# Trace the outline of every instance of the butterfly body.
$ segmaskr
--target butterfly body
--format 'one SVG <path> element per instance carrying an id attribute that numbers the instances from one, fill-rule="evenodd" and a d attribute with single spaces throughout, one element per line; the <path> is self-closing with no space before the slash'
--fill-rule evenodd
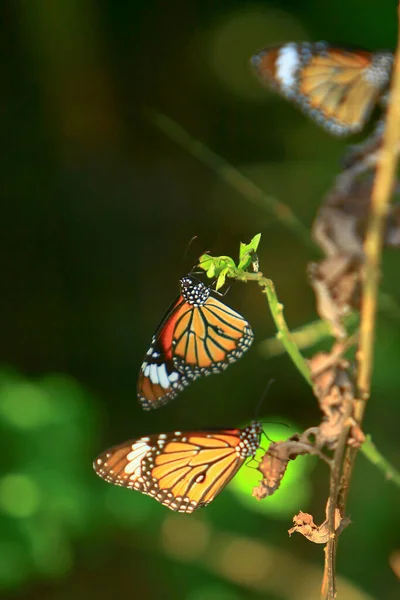
<path id="1" fill-rule="evenodd" d="M 394 56 L 388 52 L 370 52 L 362 50 L 352 50 L 331 46 L 324 42 L 310 43 L 306 42 L 296 43 L 292 42 L 283 45 L 264 49 L 253 56 L 251 62 L 261 81 L 274 88 L 281 94 L 301 107 L 305 113 L 334 135 L 347 135 L 361 130 L 369 117 L 374 105 L 378 102 L 389 83 Z"/>
<path id="2" fill-rule="evenodd" d="M 231 363 L 236 361 L 251 344 L 253 340 L 253 334 L 250 326 L 242 316 L 216 298 L 212 297 L 210 288 L 190 275 L 181 278 L 181 293 L 167 312 L 152 340 L 150 347 L 141 366 L 138 383 L 138 398 L 144 409 L 148 410 L 162 406 L 174 397 L 192 381 L 199 377 L 221 372 Z"/>
<path id="3" fill-rule="evenodd" d="M 191 432 L 176 432 L 152 435 L 133 440 L 107 450 L 97 458 L 93 465 L 97 474 L 108 482 L 121 486 L 137 490 L 156 499 L 160 503 L 177 512 L 190 513 L 197 509 L 210 503 L 232 478 L 242 465 L 247 457 L 254 456 L 260 444 L 261 424 L 255 421 L 244 429 L 228 429 Z"/>

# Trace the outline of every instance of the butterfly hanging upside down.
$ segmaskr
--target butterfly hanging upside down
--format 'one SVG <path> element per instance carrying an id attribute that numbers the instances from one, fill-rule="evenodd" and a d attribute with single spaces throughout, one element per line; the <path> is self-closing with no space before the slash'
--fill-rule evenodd
<path id="1" fill-rule="evenodd" d="M 155 409 L 165 404 L 173 398 L 188 384 L 199 377 L 221 372 L 230 364 L 239 359 L 252 343 L 253 335 L 250 325 L 241 315 L 210 294 L 212 289 L 191 275 L 181 278 L 181 293 L 168 310 L 156 332 L 141 367 L 137 390 L 138 398 L 144 410 Z"/>
<path id="2" fill-rule="evenodd" d="M 360 131 L 368 119 L 374 106 L 380 99 L 384 104 L 387 97 L 383 95 L 389 85 L 394 56 L 389 52 L 371 52 L 360 50 L 348 50 L 343 48 L 330 46 L 326 42 L 304 43 L 290 43 L 261 50 L 251 58 L 251 63 L 262 82 L 271 86 L 287 98 L 294 101 L 302 110 L 333 135 L 346 135 Z"/>
<path id="3" fill-rule="evenodd" d="M 262 425 L 254 420 L 248 427 L 241 429 L 226 429 L 211 431 L 187 432 L 177 432 L 152 435 L 123 443 L 106 451 L 97 458 L 93 465 L 94 469 L 98 475 L 109 483 L 137 490 L 154 498 L 163 505 L 177 512 L 189 513 L 212 502 L 238 471 L 247 457 L 254 457 L 260 445 Z"/>

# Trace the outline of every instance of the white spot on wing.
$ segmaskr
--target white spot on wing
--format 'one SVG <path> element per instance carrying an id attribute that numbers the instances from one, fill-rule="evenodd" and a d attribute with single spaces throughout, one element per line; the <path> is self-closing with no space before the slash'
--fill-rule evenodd
<path id="1" fill-rule="evenodd" d="M 170 381 L 169 381 L 166 369 L 165 364 L 163 364 L 158 366 L 158 377 L 160 385 L 165 389 L 169 389 L 170 387 Z"/>
<path id="2" fill-rule="evenodd" d="M 141 462 L 147 453 L 150 449 L 149 445 L 142 441 L 140 441 L 133 445 L 133 449 L 127 456 L 128 463 L 125 468 L 125 474 L 133 474 L 135 479 L 141 476 Z"/>
<path id="3" fill-rule="evenodd" d="M 150 365 L 149 365 L 145 363 L 144 362 L 145 367 L 143 371 L 145 377 L 149 377 L 150 371 Z"/>
<path id="4" fill-rule="evenodd" d="M 170 373 L 169 377 L 169 381 L 173 383 L 177 381 L 179 378 L 179 373 L 175 372 Z"/>
<path id="5" fill-rule="evenodd" d="M 153 384 L 157 384 L 159 383 L 158 374 L 158 370 L 157 365 L 153 364 L 151 365 L 150 366 L 150 379 Z"/>
<path id="6" fill-rule="evenodd" d="M 278 53 L 276 61 L 276 77 L 283 88 L 288 89 L 292 88 L 296 82 L 295 75 L 300 63 L 299 56 L 296 44 L 291 43 L 283 46 Z"/>

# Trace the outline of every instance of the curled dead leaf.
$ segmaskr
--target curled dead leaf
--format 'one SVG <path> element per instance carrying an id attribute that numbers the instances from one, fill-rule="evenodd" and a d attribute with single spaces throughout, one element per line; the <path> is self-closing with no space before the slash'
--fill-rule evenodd
<path id="1" fill-rule="evenodd" d="M 308 268 L 309 278 L 316 295 L 318 315 L 331 324 L 333 335 L 338 339 L 346 338 L 346 331 L 342 322 L 343 317 L 352 309 L 360 309 L 361 284 L 364 255 L 363 247 L 375 177 L 373 173 L 365 173 L 372 168 L 370 162 L 375 155 L 377 140 L 379 146 L 380 138 L 376 136 L 361 148 L 364 157 L 351 168 L 344 171 L 337 177 L 334 187 L 327 195 L 313 224 L 312 235 L 327 257 L 318 263 L 311 263 Z M 400 247 L 400 203 L 394 203 L 389 208 L 384 242 L 386 246 Z M 400 193 L 400 184 L 396 185 L 395 193 Z"/>
<path id="2" fill-rule="evenodd" d="M 342 322 L 343 317 L 353 309 L 358 309 L 360 305 L 361 275 L 361 262 L 359 257 L 345 254 L 337 254 L 318 263 L 310 263 L 308 267 L 309 280 L 315 292 L 317 309 L 319 316 L 331 325 L 333 335 L 338 339 L 343 339 L 347 336 L 347 332 Z"/>
<path id="3" fill-rule="evenodd" d="M 289 536 L 296 532 L 299 533 L 305 537 L 311 542 L 319 544 L 326 544 L 330 535 L 327 518 L 321 525 L 317 526 L 315 523 L 312 515 L 301 511 L 293 517 L 294 527 L 288 530 Z M 346 517 L 341 517 L 339 509 L 335 509 L 335 532 L 338 536 L 343 529 L 351 523 L 350 519 Z"/>
<path id="4" fill-rule="evenodd" d="M 285 442 L 280 442 L 276 443 L 272 443 L 263 458 L 257 469 L 264 475 L 262 481 L 253 490 L 253 496 L 260 500 L 271 495 L 277 490 L 284 475 L 289 461 L 288 448 Z"/>
<path id="5" fill-rule="evenodd" d="M 350 424 L 350 431 L 348 445 L 359 447 L 363 442 L 365 438 L 363 433 L 355 421 L 348 423 L 346 406 L 355 402 L 355 385 L 350 363 L 341 357 L 347 345 L 338 343 L 333 346 L 331 353 L 318 353 L 308 363 L 310 367 L 311 376 L 314 383 L 313 390 L 324 416 L 315 436 L 317 447 L 335 448 L 337 441 L 344 426 Z"/>
<path id="6" fill-rule="evenodd" d="M 252 495 L 260 500 L 272 495 L 278 489 L 283 478 L 290 460 L 294 460 L 297 456 L 309 454 L 313 455 L 317 455 L 324 461 L 329 463 L 330 459 L 323 454 L 310 439 L 312 437 L 315 439 L 318 428 L 310 428 L 302 434 L 296 434 L 287 440 L 270 444 L 268 450 L 263 457 L 257 469 L 262 473 L 263 477 L 259 485 L 254 488 Z"/>

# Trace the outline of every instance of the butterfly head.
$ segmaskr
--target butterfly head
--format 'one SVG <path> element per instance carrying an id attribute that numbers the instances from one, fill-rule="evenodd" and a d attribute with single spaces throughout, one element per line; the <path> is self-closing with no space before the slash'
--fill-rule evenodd
<path id="1" fill-rule="evenodd" d="M 260 445 L 260 440 L 262 432 L 262 424 L 257 421 L 252 421 L 249 426 L 245 427 L 242 431 L 241 438 L 244 445 L 242 449 L 245 456 L 255 456 L 256 453 Z"/>
<path id="2" fill-rule="evenodd" d="M 184 299 L 187 303 L 197 307 L 201 306 L 205 303 L 208 298 L 210 294 L 210 288 L 203 283 L 190 276 L 186 276 L 180 279 L 181 287 L 181 292 Z"/>

